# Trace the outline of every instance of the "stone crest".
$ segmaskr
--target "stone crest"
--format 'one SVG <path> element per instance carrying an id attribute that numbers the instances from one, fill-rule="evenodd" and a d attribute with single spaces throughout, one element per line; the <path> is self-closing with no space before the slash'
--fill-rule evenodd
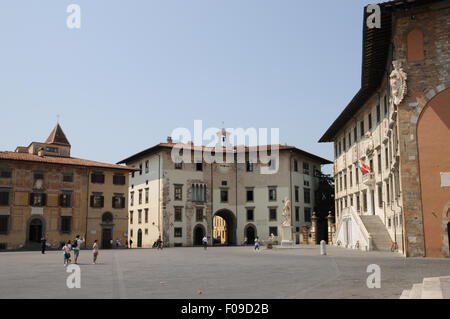
<path id="1" fill-rule="evenodd" d="M 366 132 L 365 136 L 367 141 L 366 144 L 366 155 L 369 156 L 373 154 L 374 150 L 374 145 L 373 138 L 371 132 Z"/>
<path id="2" fill-rule="evenodd" d="M 404 72 L 400 62 L 396 60 L 392 62 L 394 69 L 390 75 L 390 82 L 391 98 L 393 103 L 398 106 L 402 101 L 406 94 L 407 88 L 406 79 L 407 81 L 407 74 Z"/>

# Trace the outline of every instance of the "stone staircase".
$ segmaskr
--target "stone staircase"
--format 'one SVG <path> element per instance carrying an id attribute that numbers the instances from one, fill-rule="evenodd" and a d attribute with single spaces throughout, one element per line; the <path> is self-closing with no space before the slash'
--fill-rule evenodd
<path id="1" fill-rule="evenodd" d="M 446 276 L 444 277 L 432 277 L 423 279 L 423 283 L 419 284 L 414 284 L 411 289 L 403 291 L 399 299 L 450 299 L 450 276 Z"/>
<path id="2" fill-rule="evenodd" d="M 379 216 L 375 215 L 361 215 L 360 217 L 372 239 L 373 250 L 384 251 L 390 251 L 393 243 L 389 234 L 384 224 Z"/>

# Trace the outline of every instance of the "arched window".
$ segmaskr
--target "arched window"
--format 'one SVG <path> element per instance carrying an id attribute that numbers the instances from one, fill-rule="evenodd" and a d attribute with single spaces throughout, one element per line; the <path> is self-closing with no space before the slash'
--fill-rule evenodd
<path id="1" fill-rule="evenodd" d="M 113 215 L 111 213 L 107 212 L 102 215 L 102 222 L 105 223 L 112 223 L 113 219 Z"/>

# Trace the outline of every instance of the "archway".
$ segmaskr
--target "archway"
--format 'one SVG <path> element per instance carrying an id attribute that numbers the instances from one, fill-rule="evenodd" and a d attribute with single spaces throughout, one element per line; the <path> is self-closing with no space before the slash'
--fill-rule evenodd
<path id="1" fill-rule="evenodd" d="M 142 229 L 139 229 L 138 232 L 137 247 L 140 248 L 142 247 Z"/>
<path id="2" fill-rule="evenodd" d="M 113 216 L 111 213 L 107 212 L 102 215 L 102 225 L 101 223 L 102 229 L 102 249 L 111 249 L 112 247 L 111 241 L 113 240 Z"/>
<path id="3" fill-rule="evenodd" d="M 42 236 L 43 238 L 44 230 L 45 221 L 43 218 L 39 217 L 33 217 L 29 219 L 28 232 L 28 242 L 31 243 L 40 243 Z"/>
<path id="4" fill-rule="evenodd" d="M 244 233 L 246 238 L 247 238 L 247 243 L 248 245 L 252 245 L 253 244 L 255 239 L 257 235 L 256 228 L 253 224 L 249 224 L 247 225 L 246 225 Z"/>
<path id="5" fill-rule="evenodd" d="M 222 218 L 225 222 L 225 228 L 226 232 L 225 235 L 226 239 L 225 241 L 225 245 L 236 245 L 236 219 L 234 213 L 227 209 L 223 209 L 216 212 L 213 217 L 213 233 L 214 235 L 214 230 L 216 227 L 214 224 L 214 217 L 218 216 Z M 214 244 L 214 240 L 213 238 L 213 242 Z"/>
<path id="6" fill-rule="evenodd" d="M 444 233 L 447 223 L 438 212 L 442 212 L 450 197 L 450 188 L 447 181 L 448 177 L 446 172 L 450 172 L 450 136 L 450 89 L 449 87 L 439 93 L 431 99 L 423 109 L 420 115 L 417 126 L 417 143 L 420 183 L 420 192 L 422 208 L 425 248 L 426 257 L 442 257 L 443 252 L 442 248 L 446 246 L 447 242 L 443 238 L 442 234 Z"/>
<path id="7" fill-rule="evenodd" d="M 204 228 L 203 225 L 199 224 L 198 224 L 194 227 L 193 236 L 193 245 L 196 246 L 201 246 L 202 244 L 202 240 L 206 233 Z"/>

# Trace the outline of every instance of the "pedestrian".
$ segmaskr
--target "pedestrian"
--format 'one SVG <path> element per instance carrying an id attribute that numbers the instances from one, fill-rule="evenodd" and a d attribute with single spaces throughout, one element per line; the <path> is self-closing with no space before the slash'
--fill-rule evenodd
<path id="1" fill-rule="evenodd" d="M 77 261 L 78 259 L 81 246 L 81 245 L 84 241 L 84 239 L 82 237 L 80 240 L 80 235 L 76 235 L 76 239 L 74 240 L 72 244 L 72 248 L 74 252 L 74 263 L 77 264 Z"/>
<path id="2" fill-rule="evenodd" d="M 47 238 L 43 237 L 41 239 L 41 253 L 44 254 L 45 254 L 46 244 L 46 239 Z"/>
<path id="3" fill-rule="evenodd" d="M 113 248 L 113 239 L 110 239 L 110 248 Z"/>
<path id="4" fill-rule="evenodd" d="M 132 244 L 133 242 L 131 238 L 129 241 L 129 246 L 130 250 L 132 248 Z"/>
<path id="5" fill-rule="evenodd" d="M 120 243 L 119 239 L 116 239 L 116 248 L 119 248 L 120 244 Z"/>
<path id="6" fill-rule="evenodd" d="M 64 253 L 64 267 L 68 266 L 70 262 L 71 252 L 70 253 L 71 248 L 70 241 L 69 239 L 63 247 L 62 250 Z"/>
<path id="7" fill-rule="evenodd" d="M 208 241 L 207 237 L 205 235 L 202 240 L 202 243 L 205 250 L 207 249 Z"/>
<path id="8" fill-rule="evenodd" d="M 160 235 L 157 240 L 157 247 L 158 251 L 160 248 L 162 251 L 163 247 L 163 243 Z"/>
<path id="9" fill-rule="evenodd" d="M 260 242 L 259 244 L 259 239 L 260 238 L 256 237 L 254 243 L 255 241 L 254 245 L 254 249 L 255 251 L 258 250 L 259 252 Z"/>
<path id="10" fill-rule="evenodd" d="M 95 240 L 93 246 L 93 264 L 96 264 L 96 262 L 98 254 L 98 247 L 97 240 Z"/>

